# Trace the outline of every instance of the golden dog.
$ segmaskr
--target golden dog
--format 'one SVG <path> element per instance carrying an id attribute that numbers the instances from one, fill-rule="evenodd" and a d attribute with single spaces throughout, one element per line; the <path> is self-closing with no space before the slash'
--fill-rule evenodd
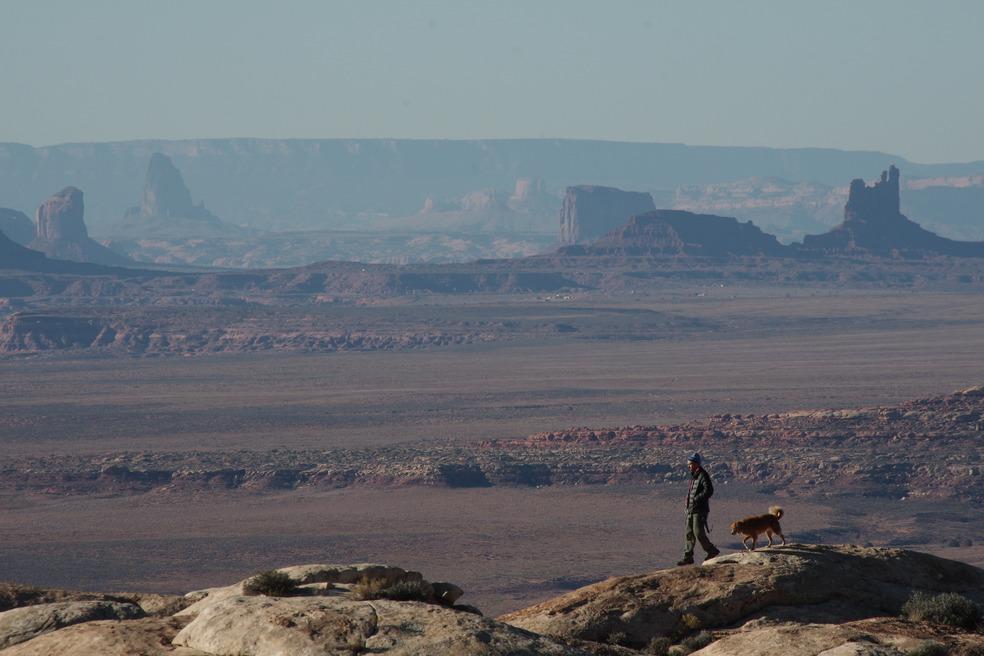
<path id="1" fill-rule="evenodd" d="M 777 534 L 782 540 L 782 545 L 787 544 L 778 520 L 784 515 L 782 507 L 774 506 L 769 509 L 768 514 L 747 517 L 731 524 L 731 535 L 743 534 L 742 542 L 746 549 L 751 550 L 756 549 L 758 536 L 762 533 L 766 533 L 769 541 L 768 547 L 773 546 L 772 535 Z M 752 544 L 750 549 L 747 542 L 751 538 Z"/>

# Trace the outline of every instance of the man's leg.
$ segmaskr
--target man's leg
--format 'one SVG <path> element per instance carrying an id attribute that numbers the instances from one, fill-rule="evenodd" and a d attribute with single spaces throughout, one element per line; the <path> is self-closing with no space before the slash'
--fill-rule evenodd
<path id="1" fill-rule="evenodd" d="M 693 564 L 693 555 L 696 539 L 694 528 L 694 518 L 698 516 L 689 513 L 686 518 L 685 550 L 683 557 L 678 563 L 678 565 Z"/>
<path id="2" fill-rule="evenodd" d="M 706 553 L 708 558 L 716 557 L 720 552 L 709 539 L 706 533 L 706 515 L 692 515 L 695 519 L 694 524 L 694 531 L 703 549 Z"/>

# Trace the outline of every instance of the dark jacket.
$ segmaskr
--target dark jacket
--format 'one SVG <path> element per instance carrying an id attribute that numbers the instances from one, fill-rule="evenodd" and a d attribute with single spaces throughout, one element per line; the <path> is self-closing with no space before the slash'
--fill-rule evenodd
<path id="1" fill-rule="evenodd" d="M 687 509 L 688 513 L 704 514 L 709 514 L 709 500 L 713 493 L 713 485 L 709 475 L 701 466 L 697 471 L 692 473 L 692 480 L 688 494 L 687 505 Z"/>

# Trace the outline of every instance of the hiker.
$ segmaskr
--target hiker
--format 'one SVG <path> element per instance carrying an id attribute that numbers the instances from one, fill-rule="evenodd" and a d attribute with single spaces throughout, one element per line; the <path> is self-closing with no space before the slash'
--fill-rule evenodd
<path id="1" fill-rule="evenodd" d="M 709 499 L 713 494 L 713 487 L 710 476 L 702 466 L 702 459 L 700 454 L 695 452 L 687 458 L 691 479 L 687 498 L 686 513 L 686 544 L 683 558 L 677 563 L 678 567 L 695 563 L 693 557 L 695 542 L 699 541 L 708 558 L 712 558 L 720 554 L 719 550 L 713 545 L 707 536 L 707 518 L 709 511 Z"/>

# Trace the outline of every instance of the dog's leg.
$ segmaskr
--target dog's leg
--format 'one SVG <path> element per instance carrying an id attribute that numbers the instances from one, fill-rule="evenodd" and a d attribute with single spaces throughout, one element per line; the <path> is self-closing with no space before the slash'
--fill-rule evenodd
<path id="1" fill-rule="evenodd" d="M 786 540 L 783 533 L 782 533 L 780 529 L 779 534 L 779 535 L 782 540 L 782 546 L 785 546 L 786 544 Z"/>
<path id="2" fill-rule="evenodd" d="M 743 544 L 745 548 L 745 549 L 750 551 L 753 550 L 749 547 L 748 543 L 748 540 L 751 539 L 750 536 L 745 536 L 743 539 Z"/>
<path id="3" fill-rule="evenodd" d="M 772 530 L 767 530 L 768 544 L 769 549 L 773 546 L 773 542 L 772 540 L 773 534 Z"/>
<path id="4" fill-rule="evenodd" d="M 757 546 L 757 542 L 758 534 L 756 534 L 752 536 L 752 546 L 751 551 L 755 550 Z"/>

